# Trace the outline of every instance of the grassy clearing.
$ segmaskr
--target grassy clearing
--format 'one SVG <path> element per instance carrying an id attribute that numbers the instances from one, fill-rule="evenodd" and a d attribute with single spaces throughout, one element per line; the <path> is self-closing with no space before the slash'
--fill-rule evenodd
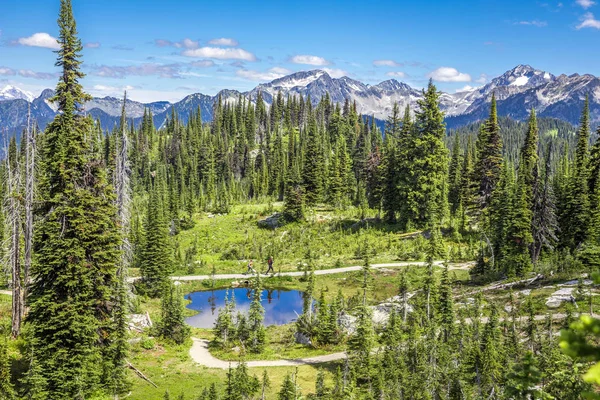
<path id="1" fill-rule="evenodd" d="M 373 218 L 363 221 L 357 219 L 358 211 L 352 208 L 343 211 L 320 208 L 310 214 L 306 223 L 289 224 L 273 229 L 260 227 L 258 222 L 281 209 L 282 204 L 271 204 L 234 206 L 229 214 L 224 215 L 200 214 L 196 216 L 196 225 L 191 229 L 180 233 L 176 239 L 182 252 L 196 242 L 198 250 L 195 263 L 192 267 L 182 266 L 176 271 L 176 275 L 193 274 L 210 274 L 214 267 L 217 274 L 245 272 L 247 259 L 253 259 L 258 270 L 266 270 L 266 258 L 274 256 L 276 271 L 295 271 L 301 263 L 312 262 L 317 269 L 359 265 L 367 249 L 374 254 L 370 261 L 374 263 L 424 259 L 427 240 L 418 233 L 412 234 L 401 233 L 396 227 L 380 223 Z M 446 236 L 448 245 L 452 244 L 451 260 L 459 261 L 472 259 L 476 248 L 455 235 Z"/>
<path id="2" fill-rule="evenodd" d="M 199 395 L 204 388 L 209 386 L 214 382 L 222 390 L 226 375 L 226 371 L 217 369 L 210 369 L 194 364 L 187 353 L 192 342 L 179 346 L 174 346 L 167 344 L 156 342 L 152 349 L 144 349 L 139 345 L 135 345 L 132 350 L 131 362 L 160 388 L 155 388 L 132 373 L 130 377 L 133 386 L 129 399 L 138 400 L 161 399 L 166 389 L 170 392 L 172 398 L 176 398 L 180 393 L 184 393 L 187 399 L 192 399 Z M 292 367 L 275 367 L 267 369 L 271 383 L 267 398 L 275 398 L 285 376 L 297 370 Z M 315 377 L 318 369 L 312 366 L 300 366 L 298 370 L 298 382 L 303 394 L 314 392 Z M 263 368 L 251 368 L 250 373 L 260 378 L 263 372 Z M 333 371 L 338 366 L 334 363 L 324 364 L 318 367 Z"/>

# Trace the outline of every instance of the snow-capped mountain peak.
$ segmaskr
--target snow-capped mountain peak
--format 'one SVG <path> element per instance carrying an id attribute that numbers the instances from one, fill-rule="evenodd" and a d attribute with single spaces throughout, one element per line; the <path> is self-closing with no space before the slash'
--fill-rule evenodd
<path id="1" fill-rule="evenodd" d="M 324 70 L 313 70 L 294 73 L 259 85 L 246 93 L 225 89 L 213 96 L 198 93 L 191 94 L 177 103 L 159 102 L 144 104 L 129 100 L 126 106 L 127 116 L 138 123 L 148 108 L 153 113 L 156 126 L 161 126 L 173 111 L 178 113 L 183 121 L 200 108 L 203 120 L 211 120 L 215 103 L 219 100 L 228 103 L 236 103 L 241 100 L 256 102 L 260 96 L 267 107 L 271 105 L 278 95 L 308 99 L 315 105 L 324 97 L 337 104 L 343 104 L 347 101 L 356 105 L 358 113 L 384 120 L 389 116 L 396 102 L 402 111 L 408 105 L 412 113 L 419 108 L 419 100 L 423 98 L 423 92 L 395 79 L 391 79 L 370 85 L 346 76 L 334 78 Z M 577 123 L 585 97 L 589 95 L 591 119 L 593 123 L 600 123 L 600 78 L 586 74 L 582 75 L 576 74 L 555 76 L 548 72 L 536 69 L 528 65 L 518 65 L 492 80 L 482 87 L 466 87 L 454 93 L 440 93 L 440 105 L 445 114 L 448 127 L 455 127 L 487 117 L 493 92 L 498 102 L 498 114 L 517 119 L 525 119 L 533 107 L 541 117 L 551 117 Z M 17 132 L 26 124 L 27 105 L 22 99 L 32 100 L 31 94 L 9 85 L 0 91 L 0 100 L 5 100 L 0 106 L 0 129 L 6 127 Z M 85 111 L 101 122 L 103 127 L 109 128 L 118 123 L 122 106 L 120 98 L 106 97 L 93 99 L 85 104 Z M 54 92 L 48 89 L 30 103 L 33 116 L 42 128 L 57 114 L 56 104 L 49 101 Z"/>
<path id="2" fill-rule="evenodd" d="M 321 70 L 312 70 L 310 71 L 303 71 L 295 73 L 276 79 L 269 83 L 258 85 L 261 86 L 276 88 L 280 88 L 283 90 L 288 90 L 297 87 L 305 87 L 325 75 L 329 76 L 325 71 Z"/>
<path id="3" fill-rule="evenodd" d="M 4 88 L 0 90 L 0 101 L 21 99 L 29 102 L 33 101 L 35 97 L 32 93 L 28 92 L 11 85 L 4 86 Z"/>

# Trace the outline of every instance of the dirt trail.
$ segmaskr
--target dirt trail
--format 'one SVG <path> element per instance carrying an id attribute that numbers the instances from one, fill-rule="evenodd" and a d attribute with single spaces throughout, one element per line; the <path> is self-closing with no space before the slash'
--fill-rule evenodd
<path id="1" fill-rule="evenodd" d="M 411 266 L 426 266 L 427 262 L 413 261 L 409 261 L 405 262 L 386 263 L 378 264 L 372 264 L 370 268 L 375 269 L 395 268 Z M 315 275 L 324 275 L 335 274 L 359 271 L 364 267 L 361 266 L 352 266 L 346 267 L 319 270 L 315 270 Z M 173 276 L 172 279 L 178 281 L 196 281 L 209 280 L 213 278 L 211 275 L 189 275 L 185 276 Z M 214 279 L 247 279 L 253 275 L 239 274 L 221 274 L 214 276 Z M 471 268 L 474 263 L 460 263 L 458 264 L 449 264 L 449 270 L 467 270 Z M 288 276 L 297 277 L 305 275 L 303 271 L 292 271 L 288 272 L 283 272 L 275 274 L 275 276 Z M 443 266 L 444 262 L 442 261 L 435 261 L 434 264 L 439 267 Z M 134 281 L 140 278 L 138 277 L 129 278 L 129 281 Z M 271 275 L 260 274 L 261 276 L 266 277 Z"/>
<path id="2" fill-rule="evenodd" d="M 274 360 L 248 361 L 246 363 L 249 368 L 264 367 L 283 367 L 318 364 L 343 359 L 347 356 L 345 352 L 341 352 L 326 355 L 290 360 Z M 209 341 L 202 339 L 192 338 L 193 344 L 189 352 L 194 362 L 209 368 L 224 369 L 231 367 L 235 367 L 240 363 L 233 361 L 225 361 L 218 359 L 211 354 L 208 348 Z"/>

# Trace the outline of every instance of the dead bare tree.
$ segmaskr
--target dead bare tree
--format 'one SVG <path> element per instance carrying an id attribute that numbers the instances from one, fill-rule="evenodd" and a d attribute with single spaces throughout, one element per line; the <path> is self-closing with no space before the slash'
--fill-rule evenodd
<path id="1" fill-rule="evenodd" d="M 124 277 L 126 270 L 132 257 L 129 239 L 130 217 L 131 198 L 130 187 L 130 168 L 128 156 L 129 146 L 129 141 L 127 133 L 126 110 L 126 92 L 124 93 L 123 105 L 119 132 L 120 136 L 116 141 L 116 163 L 114 177 L 116 196 L 116 202 L 118 214 L 118 218 L 121 228 L 122 233 L 121 252 L 121 262 L 118 271 L 119 277 Z"/>
<path id="2" fill-rule="evenodd" d="M 24 303 L 20 248 L 21 244 L 21 204 L 20 200 L 21 194 L 21 184 L 20 180 L 21 176 L 18 156 L 16 153 L 12 154 L 8 146 L 6 146 L 5 169 L 5 194 L 4 201 L 5 227 L 7 230 L 7 239 L 5 245 L 5 264 L 11 272 L 12 306 L 11 331 L 11 335 L 15 338 L 19 336 L 22 323 L 24 316 Z"/>
<path id="3" fill-rule="evenodd" d="M 36 151 L 35 139 L 36 131 L 30 127 L 29 116 L 28 118 L 28 127 L 26 133 L 25 172 L 25 188 L 24 211 L 25 215 L 24 238 L 24 267 L 23 276 L 24 288 L 23 295 L 24 303 L 26 304 L 30 282 L 30 273 L 32 262 L 33 232 L 33 208 L 35 184 L 35 149 Z M 25 314 L 28 309 L 24 308 Z"/>

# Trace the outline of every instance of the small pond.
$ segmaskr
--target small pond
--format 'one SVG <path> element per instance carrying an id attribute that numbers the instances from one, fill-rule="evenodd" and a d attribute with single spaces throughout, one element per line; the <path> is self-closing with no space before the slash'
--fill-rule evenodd
<path id="1" fill-rule="evenodd" d="M 251 303 L 253 290 L 249 288 L 235 288 L 210 291 L 201 291 L 195 292 L 185 295 L 185 298 L 192 301 L 186 307 L 199 313 L 187 318 L 186 321 L 189 325 L 199 328 L 213 328 L 219 312 L 219 309 L 224 308 L 226 292 L 230 300 L 233 294 L 235 297 L 236 309 L 235 314 L 239 311 L 243 313 L 247 313 Z M 301 315 L 303 306 L 303 293 L 295 290 L 268 290 L 266 289 L 262 291 L 261 302 L 265 310 L 265 316 L 264 323 L 266 326 L 273 325 L 281 325 L 289 323 L 297 319 L 297 314 Z"/>

